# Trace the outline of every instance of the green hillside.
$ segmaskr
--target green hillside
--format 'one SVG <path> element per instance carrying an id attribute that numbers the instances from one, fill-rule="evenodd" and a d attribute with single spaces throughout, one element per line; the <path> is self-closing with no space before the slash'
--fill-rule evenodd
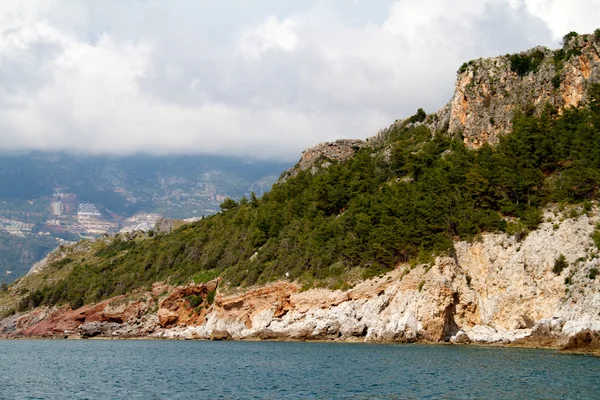
<path id="1" fill-rule="evenodd" d="M 500 231 L 523 236 L 540 222 L 540 208 L 552 202 L 582 203 L 585 210 L 597 196 L 600 185 L 600 84 L 589 87 L 590 104 L 584 107 L 566 110 L 560 115 L 549 105 L 541 115 L 519 113 L 515 116 L 513 132 L 493 148 L 486 146 L 476 150 L 466 148 L 460 137 L 451 138 L 444 132 L 431 133 L 425 126 L 414 122 L 422 119 L 419 115 L 393 127 L 382 143 L 358 150 L 352 159 L 344 163 L 335 163 L 315 174 L 305 171 L 274 185 L 271 191 L 258 200 L 255 196 L 238 201 L 228 200 L 221 204 L 222 213 L 180 228 L 168 235 L 139 236 L 130 240 L 120 237 L 106 243 L 96 242 L 88 254 L 72 254 L 49 269 L 67 277 L 57 284 L 47 284 L 33 292 L 21 305 L 22 309 L 44 304 L 70 303 L 72 307 L 122 294 L 165 280 L 175 284 L 204 281 L 220 276 L 231 286 L 245 286 L 283 278 L 298 279 L 307 286 L 319 284 L 340 288 L 354 280 L 379 274 L 392 268 L 399 262 L 428 262 L 433 255 L 451 252 L 453 239 L 474 240 L 481 232 Z"/>
<path id="2" fill-rule="evenodd" d="M 77 207 L 79 203 L 93 203 L 102 214 L 101 222 L 113 224 L 110 232 L 117 231 L 126 224 L 125 219 L 141 213 L 156 213 L 168 218 L 188 218 L 217 213 L 222 197 L 238 198 L 254 190 L 260 193 L 269 188 L 283 168 L 289 167 L 289 163 L 256 160 L 234 157 L 203 155 L 184 155 L 162 156 L 144 155 L 116 156 L 80 155 L 65 153 L 34 152 L 24 155 L 0 155 L 0 282 L 9 282 L 27 273 L 31 266 L 59 245 L 61 239 L 72 241 L 87 237 L 99 236 L 99 232 L 91 232 L 77 222 Z M 62 200 L 61 212 L 57 214 L 53 211 L 52 202 Z"/>

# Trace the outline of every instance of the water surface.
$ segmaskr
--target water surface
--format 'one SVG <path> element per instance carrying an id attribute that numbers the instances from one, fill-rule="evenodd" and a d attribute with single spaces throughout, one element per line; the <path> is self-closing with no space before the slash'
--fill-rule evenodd
<path id="1" fill-rule="evenodd" d="M 265 398 L 364 399 L 600 399 L 600 358 L 559 354 L 546 350 L 452 346 L 391 345 L 321 343 L 167 341 L 0 341 L 0 399 L 201 399 L 205 398 L 242 399 Z"/>

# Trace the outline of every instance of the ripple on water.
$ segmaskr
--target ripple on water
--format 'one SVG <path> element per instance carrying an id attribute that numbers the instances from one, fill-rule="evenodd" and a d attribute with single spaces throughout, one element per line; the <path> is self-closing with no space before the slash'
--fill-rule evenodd
<path id="1" fill-rule="evenodd" d="M 600 399 L 600 358 L 562 355 L 544 350 L 469 347 L 465 346 L 379 345 L 329 343 L 130 341 L 29 341 L 0 341 L 0 399 L 172 399 L 217 398 L 225 399 L 256 398 L 427 399 Z"/>

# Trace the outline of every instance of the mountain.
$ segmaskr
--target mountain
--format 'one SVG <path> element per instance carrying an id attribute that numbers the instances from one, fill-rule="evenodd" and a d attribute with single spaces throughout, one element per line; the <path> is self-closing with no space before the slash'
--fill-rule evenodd
<path id="1" fill-rule="evenodd" d="M 122 229 L 127 230 L 152 227 L 159 217 L 175 219 L 195 218 L 216 213 L 219 209 L 219 203 L 228 197 L 237 198 L 248 196 L 253 191 L 260 196 L 275 182 L 282 168 L 288 167 L 285 163 L 206 155 L 186 156 L 159 156 L 141 155 L 117 157 L 35 152 L 30 154 L 0 157 L 0 273 L 0 279 L 11 280 L 25 274 L 32 264 L 40 260 L 60 243 L 95 237 L 107 233 L 114 233 Z"/>
<path id="2" fill-rule="evenodd" d="M 600 284 L 597 279 L 600 248 L 600 216 L 597 200 L 600 184 L 600 30 L 592 35 L 567 34 L 562 50 L 534 49 L 522 53 L 469 62 L 460 67 L 454 97 L 441 111 L 429 115 L 419 108 L 415 115 L 398 121 L 366 141 L 347 140 L 321 144 L 305 151 L 297 165 L 285 172 L 265 196 L 223 201 L 220 214 L 165 232 L 121 234 L 58 249 L 0 296 L 4 316 L 0 329 L 6 336 L 99 336 L 190 338 L 330 339 L 334 340 L 472 342 L 576 348 L 581 344 L 598 347 L 600 326 Z"/>

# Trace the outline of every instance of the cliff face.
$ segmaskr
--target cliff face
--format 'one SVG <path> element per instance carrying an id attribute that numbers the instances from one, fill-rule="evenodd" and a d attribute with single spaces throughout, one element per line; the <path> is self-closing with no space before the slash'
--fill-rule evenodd
<path id="1" fill-rule="evenodd" d="M 475 60 L 464 64 L 459 71 L 453 98 L 447 107 L 440 111 L 439 119 L 449 121 L 449 134 L 462 135 L 466 145 L 473 148 L 481 147 L 484 143 L 496 144 L 502 134 L 510 132 L 515 110 L 520 109 L 539 113 L 548 103 L 560 112 L 567 107 L 575 107 L 586 101 L 586 89 L 592 83 L 600 82 L 600 41 L 592 35 L 583 35 L 569 39 L 562 50 L 552 51 L 543 47 L 538 47 L 517 55 Z M 436 130 L 443 127 L 435 125 Z"/>
<path id="2" fill-rule="evenodd" d="M 554 51 L 543 47 L 537 47 L 519 54 L 477 59 L 464 64 L 459 70 L 453 97 L 450 102 L 435 114 L 428 115 L 423 123 L 433 131 L 447 131 L 449 135 L 462 137 L 466 147 L 478 148 L 487 143 L 491 145 L 497 144 L 501 136 L 512 131 L 512 121 L 516 111 L 538 114 L 549 105 L 558 113 L 569 107 L 576 107 L 587 102 L 587 88 L 594 83 L 600 83 L 600 38 L 593 35 L 582 35 L 568 39 L 563 48 Z M 302 170 L 312 169 L 316 171 L 324 163 L 326 168 L 328 160 L 344 161 L 353 156 L 355 149 L 366 145 L 377 145 L 383 142 L 390 129 L 385 129 L 365 142 L 357 140 L 341 140 L 329 143 L 323 143 L 304 151 L 297 167 Z M 398 120 L 394 125 L 407 123 L 407 120 Z M 295 168 L 289 171 L 294 176 Z"/>
<path id="3" fill-rule="evenodd" d="M 521 241 L 505 234 L 487 234 L 474 243 L 458 242 L 455 257 L 441 257 L 432 265 L 420 265 L 413 269 L 405 264 L 383 276 L 363 282 L 346 292 L 317 289 L 300 292 L 297 286 L 282 282 L 234 296 L 221 295 L 203 325 L 181 327 L 155 334 L 160 337 L 209 338 L 212 330 L 227 331 L 235 338 L 351 339 L 370 341 L 468 341 L 488 343 L 517 343 L 524 338 L 552 338 L 555 345 L 565 344 L 568 338 L 586 329 L 600 330 L 600 282 L 591 276 L 598 265 L 597 248 L 589 237 L 599 219 L 596 213 L 563 220 L 557 228 L 558 221 L 563 218 L 556 210 L 547 210 L 545 217 L 547 221 Z M 560 254 L 565 254 L 568 265 L 559 275 L 552 271 Z"/>

